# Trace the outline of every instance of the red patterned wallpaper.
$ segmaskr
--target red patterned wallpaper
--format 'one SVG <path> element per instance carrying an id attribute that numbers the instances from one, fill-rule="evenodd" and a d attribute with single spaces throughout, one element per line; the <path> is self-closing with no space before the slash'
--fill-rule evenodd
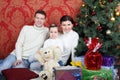
<path id="1" fill-rule="evenodd" d="M 50 23 L 54 23 L 59 24 L 59 20 L 61 16 L 66 14 L 70 15 L 75 19 L 77 12 L 78 14 L 82 3 L 82 0 L 0 0 L 0 58 L 4 58 L 5 57 L 14 49 L 15 43 L 17 39 L 18 35 L 20 31 L 23 26 L 23 25 L 28 24 L 32 24 L 33 22 L 33 20 L 34 12 L 39 9 L 43 9 L 47 14 L 47 20 L 45 24 L 48 26 Z"/>

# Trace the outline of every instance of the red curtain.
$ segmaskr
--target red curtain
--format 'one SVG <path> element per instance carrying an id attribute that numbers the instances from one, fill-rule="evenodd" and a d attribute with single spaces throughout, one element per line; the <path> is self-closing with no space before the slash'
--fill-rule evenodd
<path id="1" fill-rule="evenodd" d="M 61 16 L 67 14 L 71 16 L 75 19 L 76 16 L 80 9 L 82 2 L 82 0 L 0 0 L 0 59 L 3 58 L 4 58 L 14 49 L 15 43 L 19 34 L 20 31 L 23 26 L 24 25 L 29 24 L 33 24 L 33 22 L 34 12 L 39 9 L 46 11 L 47 15 L 47 20 L 45 24 L 47 26 L 49 26 L 49 24 L 54 23 L 59 24 L 59 20 Z"/>

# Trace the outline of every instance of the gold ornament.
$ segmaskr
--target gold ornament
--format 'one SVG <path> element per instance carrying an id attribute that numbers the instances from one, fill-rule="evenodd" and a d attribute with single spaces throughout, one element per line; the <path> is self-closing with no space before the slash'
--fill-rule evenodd
<path id="1" fill-rule="evenodd" d="M 111 32 L 112 31 L 108 30 L 107 29 L 106 34 L 110 34 Z"/>
<path id="2" fill-rule="evenodd" d="M 116 12 L 119 10 L 116 8 L 115 11 Z"/>
<path id="3" fill-rule="evenodd" d="M 106 1 L 105 0 L 101 2 L 104 6 L 106 3 Z"/>
<path id="4" fill-rule="evenodd" d="M 89 16 L 87 15 L 86 13 L 85 18 Z"/>
<path id="5" fill-rule="evenodd" d="M 113 17 L 110 18 L 111 21 L 115 21 L 115 18 Z"/>
<path id="6" fill-rule="evenodd" d="M 86 5 L 83 3 L 82 6 L 83 7 Z"/>
<path id="7" fill-rule="evenodd" d="M 120 14 L 120 12 L 117 11 L 115 14 L 117 16 L 119 16 Z"/>

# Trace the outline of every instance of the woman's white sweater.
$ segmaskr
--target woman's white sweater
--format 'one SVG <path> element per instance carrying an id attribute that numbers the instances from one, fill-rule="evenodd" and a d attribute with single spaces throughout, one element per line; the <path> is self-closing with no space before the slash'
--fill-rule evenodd
<path id="1" fill-rule="evenodd" d="M 77 47 L 79 36 L 75 31 L 71 30 L 71 31 L 67 33 L 63 33 L 60 37 L 63 42 L 64 48 L 64 50 L 62 51 L 64 51 L 62 55 L 62 60 L 64 64 L 66 64 L 68 59 L 69 59 L 70 53 L 73 61 L 74 60 L 74 56 L 75 48 Z"/>

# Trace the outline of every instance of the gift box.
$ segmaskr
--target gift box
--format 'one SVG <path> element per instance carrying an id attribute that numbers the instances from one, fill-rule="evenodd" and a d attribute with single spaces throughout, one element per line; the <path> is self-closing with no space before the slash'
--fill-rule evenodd
<path id="1" fill-rule="evenodd" d="M 83 66 L 84 64 L 84 56 L 80 56 L 78 57 L 74 57 L 74 61 L 78 61 L 82 62 Z"/>
<path id="2" fill-rule="evenodd" d="M 110 67 L 114 65 L 115 59 L 113 56 L 103 56 L 102 59 L 102 66 Z"/>
<path id="3" fill-rule="evenodd" d="M 102 69 L 102 68 L 99 70 L 94 70 L 82 69 L 82 80 L 113 80 L 113 74 L 112 69 Z"/>
<path id="4" fill-rule="evenodd" d="M 82 72 L 81 74 L 81 69 L 77 67 L 71 66 L 60 66 L 62 67 L 54 68 L 54 72 L 55 80 L 83 80 L 81 78 Z"/>

